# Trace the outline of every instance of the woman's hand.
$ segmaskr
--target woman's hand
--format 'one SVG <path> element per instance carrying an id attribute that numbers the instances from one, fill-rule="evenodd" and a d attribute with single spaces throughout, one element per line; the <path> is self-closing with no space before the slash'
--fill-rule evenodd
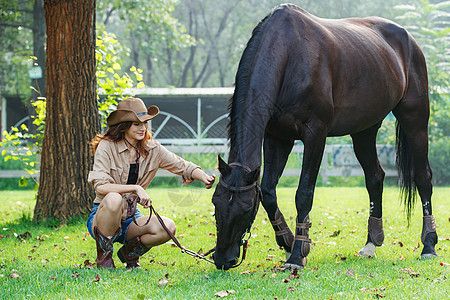
<path id="1" fill-rule="evenodd" d="M 215 175 L 207 175 L 202 169 L 198 168 L 193 171 L 192 176 L 194 179 L 199 180 L 205 183 L 205 187 L 209 190 L 212 186 L 215 180 Z"/>
<path id="2" fill-rule="evenodd" d="M 151 206 L 152 202 L 150 198 L 146 192 L 141 186 L 137 185 L 136 186 L 136 190 L 135 192 L 136 194 L 140 199 L 139 203 L 145 208 L 149 208 Z"/>

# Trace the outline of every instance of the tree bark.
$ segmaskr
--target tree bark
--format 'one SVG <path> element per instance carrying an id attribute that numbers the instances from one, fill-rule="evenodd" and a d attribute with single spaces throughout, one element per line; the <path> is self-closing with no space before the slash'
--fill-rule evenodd
<path id="1" fill-rule="evenodd" d="M 92 165 L 92 157 L 89 151 L 89 141 L 100 128 L 96 95 L 95 60 L 95 0 L 66 1 L 54 0 L 44 0 L 47 31 L 46 89 L 47 99 L 47 111 L 40 170 L 40 183 L 34 215 L 35 220 L 53 217 L 58 219 L 67 220 L 72 216 L 88 213 L 92 204 L 92 197 L 93 191 L 87 182 L 88 173 Z"/>

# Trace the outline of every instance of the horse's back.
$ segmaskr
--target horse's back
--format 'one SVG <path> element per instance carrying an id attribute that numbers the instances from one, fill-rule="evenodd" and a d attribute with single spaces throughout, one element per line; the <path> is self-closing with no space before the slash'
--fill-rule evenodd
<path id="1" fill-rule="evenodd" d="M 339 19 L 325 19 L 317 17 L 294 5 L 281 5 L 273 11 L 266 27 L 266 42 L 261 45 L 268 48 L 273 47 L 275 38 L 287 56 L 283 63 L 285 69 L 276 71 L 286 74 L 280 84 L 278 101 L 287 101 L 291 103 L 296 99 L 301 99 L 297 109 L 291 109 L 290 113 L 302 114 L 305 104 L 313 102 L 316 110 L 329 111 L 330 127 L 330 135 L 341 135 L 357 132 L 382 120 L 401 100 L 407 88 L 409 73 L 417 73 L 417 67 L 410 63 L 412 53 L 421 53 L 417 45 L 405 29 L 394 22 L 378 17 Z"/>

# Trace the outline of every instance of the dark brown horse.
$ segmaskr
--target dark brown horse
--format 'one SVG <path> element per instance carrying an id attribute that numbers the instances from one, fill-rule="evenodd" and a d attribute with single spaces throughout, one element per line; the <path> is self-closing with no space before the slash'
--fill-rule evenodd
<path id="1" fill-rule="evenodd" d="M 311 225 L 309 216 L 312 206 L 315 186 L 327 136 L 351 135 L 356 155 L 364 171 L 370 202 L 367 243 L 359 253 L 365 256 L 374 256 L 375 246 L 382 245 L 384 237 L 382 222 L 382 196 L 384 172 L 377 158 L 376 135 L 383 119 L 392 111 L 397 120 L 397 163 L 408 216 L 411 212 L 417 188 L 423 205 L 422 257 L 436 256 L 435 245 L 438 241 L 431 205 L 432 175 L 428 160 L 428 140 L 427 127 L 429 115 L 428 83 L 425 59 L 418 45 L 407 31 L 395 23 L 378 17 L 332 20 L 315 17 L 299 7 L 288 4 L 277 7 L 257 25 L 242 56 L 236 76 L 235 91 L 230 103 L 229 137 L 231 145 L 228 164 L 219 159 L 220 179 L 213 197 L 217 227 L 217 245 L 214 258 L 217 268 L 228 269 L 236 265 L 245 232 L 249 230 L 258 209 L 259 172 L 262 161 L 261 146 L 264 150 L 264 172 L 261 185 L 263 205 L 275 231 L 277 244 L 291 254 L 285 266 L 299 269 L 304 267 L 310 248 L 309 229 Z M 305 146 L 299 184 L 295 199 L 298 220 L 293 234 L 277 205 L 276 187 L 295 140 L 301 140 Z"/>

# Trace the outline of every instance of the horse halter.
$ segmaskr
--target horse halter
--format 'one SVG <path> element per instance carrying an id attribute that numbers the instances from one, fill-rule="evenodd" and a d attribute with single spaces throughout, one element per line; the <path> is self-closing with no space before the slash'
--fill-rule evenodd
<path id="1" fill-rule="evenodd" d="M 262 199 L 262 192 L 258 180 L 251 184 L 246 186 L 240 187 L 236 187 L 228 185 L 224 180 L 221 175 L 219 180 L 218 185 L 221 185 L 228 190 L 232 192 L 244 192 L 249 191 L 254 188 L 256 192 L 256 200 L 253 204 L 253 215 L 249 225 L 242 235 L 241 240 L 239 247 L 242 246 L 243 248 L 242 257 L 239 263 L 235 265 L 229 268 L 235 268 L 242 264 L 243 260 L 245 259 L 248 246 L 248 241 L 251 236 L 251 228 L 257 214 L 259 205 Z M 251 169 L 250 168 L 240 163 L 235 162 L 228 165 L 231 166 L 238 166 L 243 168 L 250 173 Z M 247 239 L 244 238 L 247 234 L 249 235 Z"/>

